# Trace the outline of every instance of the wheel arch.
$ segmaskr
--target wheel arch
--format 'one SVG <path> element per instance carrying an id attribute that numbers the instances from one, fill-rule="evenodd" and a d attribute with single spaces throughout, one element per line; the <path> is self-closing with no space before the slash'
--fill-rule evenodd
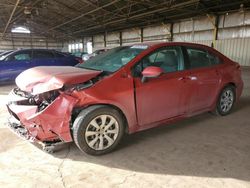
<path id="1" fill-rule="evenodd" d="M 218 98 L 220 94 L 226 87 L 230 86 L 233 86 L 234 88 L 234 94 L 237 95 L 237 90 L 236 89 L 237 87 L 235 83 L 233 82 L 228 82 L 224 84 L 221 88 L 218 94 Z"/>
<path id="2" fill-rule="evenodd" d="M 217 94 L 217 97 L 215 98 L 218 98 L 220 94 L 223 90 L 224 88 L 228 86 L 232 86 L 235 87 L 236 90 L 236 86 L 237 85 L 233 82 L 227 82 L 223 83 Z M 235 93 L 236 91 L 235 89 Z"/>
<path id="3" fill-rule="evenodd" d="M 124 112 L 117 106 L 113 104 L 103 103 L 96 103 L 98 104 L 93 104 L 86 106 L 73 109 L 71 116 L 71 127 L 72 127 L 75 120 L 78 115 L 82 110 L 95 106 L 107 106 L 112 108 L 119 112 L 122 116 L 124 121 L 125 129 L 125 133 L 129 133 L 129 129 L 128 122 L 127 118 Z"/>
<path id="4" fill-rule="evenodd" d="M 229 82 L 225 84 L 223 88 L 225 88 L 225 87 L 230 85 L 235 87 L 236 89 L 236 84 L 233 82 Z"/>
<path id="5" fill-rule="evenodd" d="M 216 107 L 218 99 L 221 93 L 224 89 L 225 87 L 230 86 L 231 86 L 235 87 L 235 91 L 234 91 L 237 96 L 236 85 L 234 82 L 226 82 L 222 84 L 221 85 L 221 86 L 218 90 L 215 96 L 213 103 L 211 107 L 211 109 L 214 109 Z"/>

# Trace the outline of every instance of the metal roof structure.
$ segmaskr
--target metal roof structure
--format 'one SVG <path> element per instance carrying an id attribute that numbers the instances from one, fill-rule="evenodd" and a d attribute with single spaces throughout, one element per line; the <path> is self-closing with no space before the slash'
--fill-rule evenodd
<path id="1" fill-rule="evenodd" d="M 30 29 L 32 33 L 45 36 L 49 38 L 67 39 L 93 35 L 95 34 L 120 30 L 128 28 L 145 26 L 163 22 L 166 23 L 171 23 L 177 20 L 182 19 L 205 15 L 217 15 L 223 12 L 234 10 L 247 9 L 250 7 L 250 0 L 0 0 L 0 33 L 2 33 L 2 38 L 7 37 L 10 35 L 11 28 L 18 26 L 25 26 Z"/>

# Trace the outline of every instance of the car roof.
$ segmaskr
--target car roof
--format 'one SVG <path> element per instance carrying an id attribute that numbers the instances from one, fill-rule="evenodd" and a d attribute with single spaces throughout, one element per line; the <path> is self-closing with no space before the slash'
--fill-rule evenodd
<path id="1" fill-rule="evenodd" d="M 37 51 L 35 50 L 44 51 L 53 51 L 60 52 L 54 49 L 41 49 L 37 48 L 35 49 L 23 49 L 15 50 L 15 52 L 24 51 Z"/>
<path id="2" fill-rule="evenodd" d="M 144 42 L 140 43 L 136 43 L 132 45 L 146 45 L 150 47 L 158 46 L 162 46 L 170 44 L 171 45 L 188 46 L 188 45 L 192 46 L 203 47 L 210 48 L 210 47 L 205 45 L 189 42 Z"/>

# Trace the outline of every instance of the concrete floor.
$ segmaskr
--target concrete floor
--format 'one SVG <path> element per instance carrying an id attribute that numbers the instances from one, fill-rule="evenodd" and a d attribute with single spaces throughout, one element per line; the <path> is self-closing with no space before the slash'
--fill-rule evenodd
<path id="1" fill-rule="evenodd" d="M 54 154 L 48 154 L 40 150 L 33 145 L 19 138 L 7 129 L 5 124 L 7 115 L 4 105 L 6 99 L 6 95 L 13 86 L 0 86 L 0 187 L 83 187 L 200 187 L 250 187 L 250 69 L 244 69 L 243 73 L 243 77 L 245 84 L 243 95 L 231 115 L 224 117 L 219 117 L 207 113 L 176 123 L 171 126 L 165 126 L 153 129 L 132 135 L 125 138 L 118 150 L 105 156 L 95 157 L 89 156 L 80 152 L 74 144 L 68 145 L 62 150 Z"/>

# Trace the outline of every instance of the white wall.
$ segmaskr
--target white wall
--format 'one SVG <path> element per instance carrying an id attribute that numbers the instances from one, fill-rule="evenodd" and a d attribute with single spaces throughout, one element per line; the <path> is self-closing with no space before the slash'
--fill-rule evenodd
<path id="1" fill-rule="evenodd" d="M 218 30 L 217 41 L 214 41 L 214 31 L 215 17 L 211 16 L 210 17 L 206 16 L 177 21 L 173 25 L 173 41 L 190 42 L 199 43 L 204 44 L 210 46 L 213 41 L 216 49 L 217 49 L 234 60 L 238 62 L 242 65 L 250 66 L 250 61 L 248 49 L 250 49 L 249 42 L 250 44 L 250 11 L 246 11 L 244 12 L 226 13 L 219 16 L 218 25 Z M 135 43 L 138 43 L 142 41 L 146 42 L 150 42 L 171 41 L 171 24 L 158 24 L 158 25 L 143 27 L 143 39 L 141 39 L 141 28 L 136 28 L 128 29 L 121 31 L 106 33 L 106 48 L 110 48 L 122 45 L 127 45 Z M 99 35 L 93 36 L 94 50 L 102 48 L 105 48 L 104 33 Z M 120 33 L 121 35 L 122 41 L 120 41 Z M 92 40 L 91 36 L 88 40 Z"/>
<path id="2" fill-rule="evenodd" d="M 162 24 L 160 25 L 148 27 L 143 28 L 143 41 L 145 42 L 149 41 L 151 42 L 164 41 L 168 41 L 170 38 L 170 24 Z"/>
<path id="3" fill-rule="evenodd" d="M 40 36 L 25 34 L 12 34 L 12 36 L 8 35 L 3 39 L 1 39 L 1 34 L 0 37 L 0 51 L 16 49 L 27 49 L 31 48 L 48 49 L 54 49 L 59 50 L 61 51 L 63 47 L 63 41 L 57 41 L 52 39 L 48 39 L 44 37 Z"/>
<path id="4" fill-rule="evenodd" d="M 109 32 L 111 33 L 107 33 L 106 38 L 106 42 L 107 48 L 111 48 L 116 47 L 120 45 L 120 32 Z"/>

